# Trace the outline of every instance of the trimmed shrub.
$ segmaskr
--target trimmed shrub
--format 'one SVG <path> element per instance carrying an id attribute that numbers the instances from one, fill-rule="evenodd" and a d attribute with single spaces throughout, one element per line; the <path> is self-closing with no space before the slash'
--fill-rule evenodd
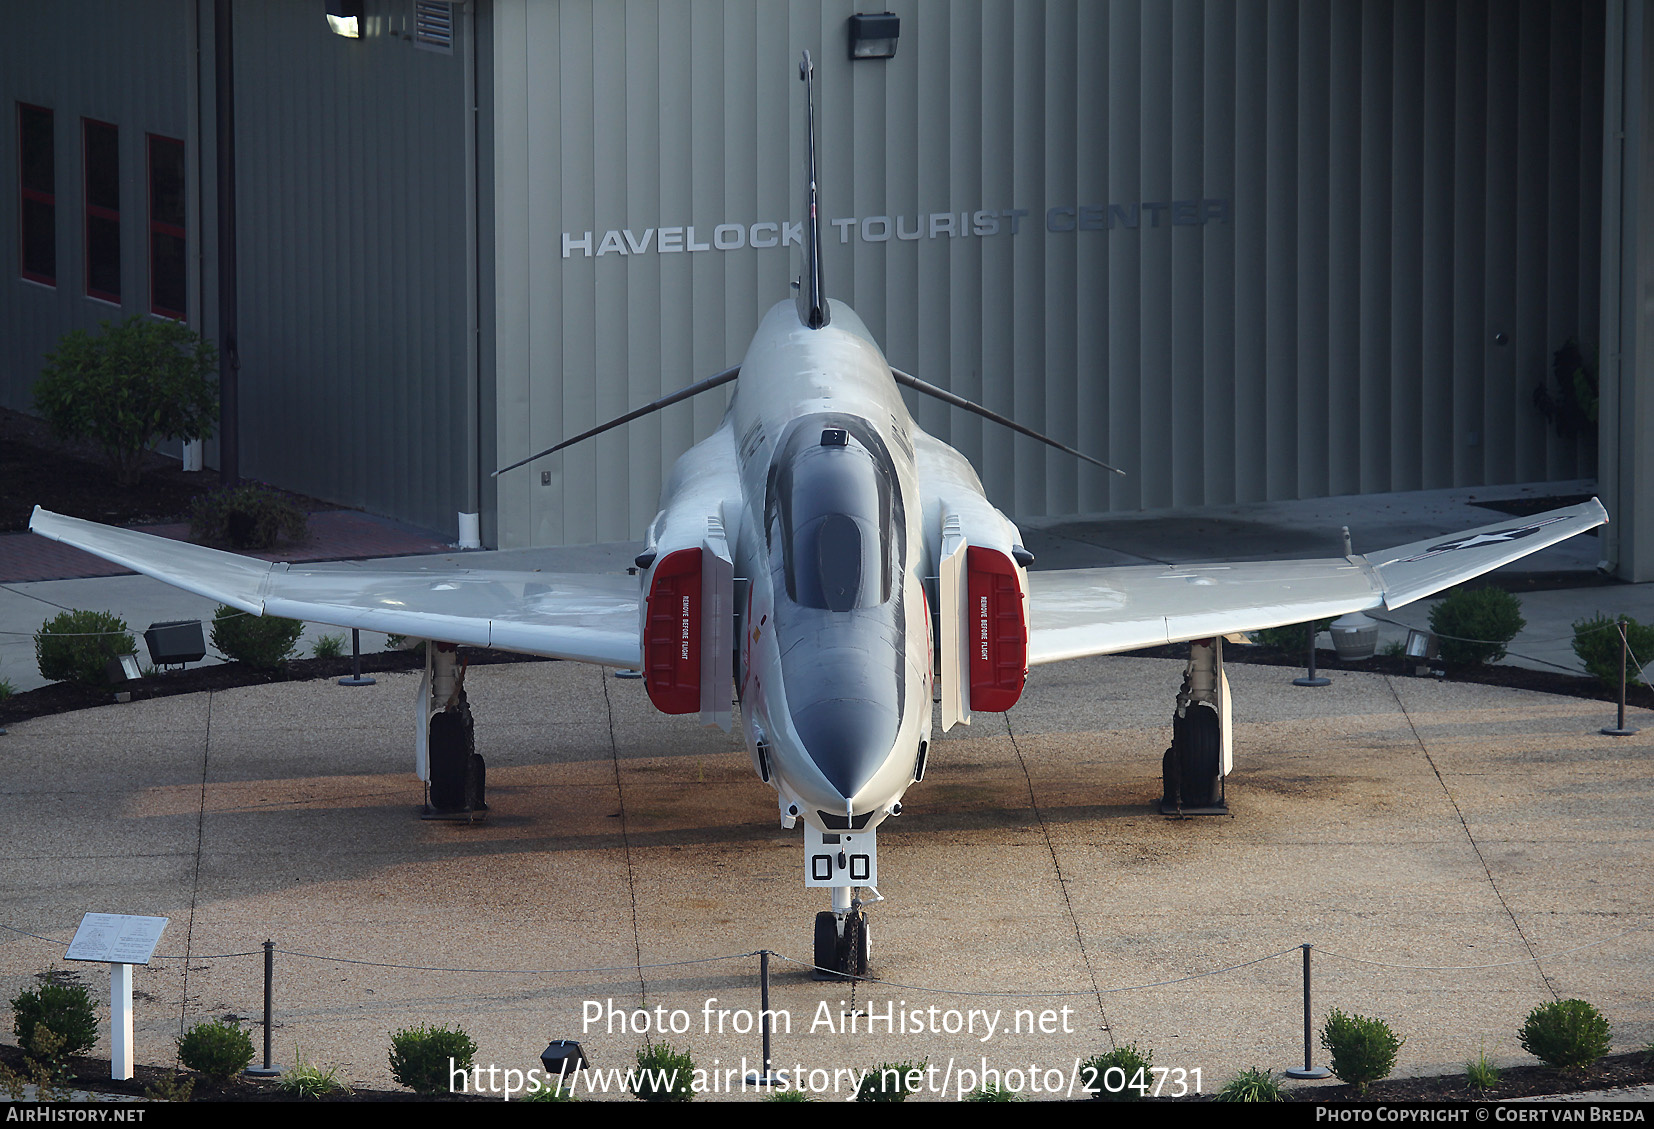
<path id="1" fill-rule="evenodd" d="M 859 1082 L 854 1101 L 859 1102 L 904 1102 L 915 1090 L 928 1064 L 928 1060 L 917 1063 L 909 1062 L 891 1062 L 881 1063 L 871 1069 Z"/>
<path id="2" fill-rule="evenodd" d="M 1440 654 L 1444 663 L 1463 666 L 1497 662 L 1505 656 L 1505 647 L 1525 626 L 1518 598 L 1498 588 L 1456 588 L 1431 609 L 1429 620 L 1431 629 L 1439 638 Z"/>
<path id="3" fill-rule="evenodd" d="M 329 659 L 342 657 L 344 646 L 344 636 L 337 634 L 324 634 L 317 639 L 313 647 L 312 653 L 315 658 L 322 659 Z"/>
<path id="4" fill-rule="evenodd" d="M 34 388 L 34 405 L 59 438 L 88 440 L 100 448 L 122 486 L 135 486 L 139 481 L 145 456 L 162 439 L 198 439 L 212 436 L 218 411 L 216 386 L 209 378 L 216 371 L 217 355 L 213 345 L 182 323 L 136 315 L 118 324 L 103 322 L 99 336 L 72 329 L 61 337 Z"/>
<path id="5" fill-rule="evenodd" d="M 193 500 L 191 511 L 191 540 L 240 550 L 273 548 L 283 542 L 302 542 L 308 539 L 308 517 L 287 496 L 265 485 L 249 482 L 204 494 Z"/>
<path id="6" fill-rule="evenodd" d="M 248 1033 L 232 1022 L 210 1021 L 198 1024 L 177 1041 L 179 1060 L 188 1068 L 221 1082 L 233 1078 L 248 1066 L 255 1054 L 253 1042 Z"/>
<path id="7" fill-rule="evenodd" d="M 1359 1093 L 1364 1093 L 1369 1085 L 1388 1076 L 1393 1071 L 1397 1053 L 1406 1040 L 1397 1036 L 1384 1021 L 1353 1014 L 1346 1014 L 1335 1008 L 1330 1014 L 1320 1036 L 1321 1045 L 1330 1053 L 1332 1072 L 1344 1082 L 1355 1085 Z"/>
<path id="8" fill-rule="evenodd" d="M 764 1100 L 768 1102 L 803 1103 L 811 1103 L 817 1100 L 806 1091 L 799 1089 L 773 1090 Z"/>
<path id="9" fill-rule="evenodd" d="M 1262 629 L 1247 633 L 1253 644 L 1267 647 L 1284 652 L 1307 655 L 1308 643 L 1306 628 L 1304 623 Z M 1315 621 L 1315 630 L 1317 634 L 1328 630 L 1333 622 L 1331 618 Z"/>
<path id="10" fill-rule="evenodd" d="M 1086 1060 L 1081 1067 L 1081 1078 L 1094 1101 L 1141 1101 L 1153 1090 L 1152 1052 L 1142 1050 L 1134 1044 L 1124 1044 L 1105 1054 Z"/>
<path id="11" fill-rule="evenodd" d="M 1608 1054 L 1612 1027 L 1595 1007 L 1580 999 L 1566 999 L 1540 1005 L 1530 1012 L 1518 1033 L 1520 1043 L 1524 1050 L 1552 1066 L 1574 1070 L 1588 1066 Z"/>
<path id="12" fill-rule="evenodd" d="M 1021 1095 L 998 1084 L 991 1084 L 974 1090 L 963 1099 L 964 1101 L 984 1103 L 993 1102 L 1020 1102 L 1025 1100 Z"/>
<path id="13" fill-rule="evenodd" d="M 1573 650 L 1588 671 L 1608 686 L 1618 688 L 1621 659 L 1621 642 L 1617 624 L 1618 617 L 1604 617 L 1599 613 L 1595 618 L 1577 621 L 1573 625 Z M 1640 684 L 1641 672 L 1636 660 L 1646 663 L 1654 660 L 1654 626 L 1643 626 L 1630 617 L 1624 617 L 1629 651 L 1626 668 L 1627 685 Z"/>
<path id="14" fill-rule="evenodd" d="M 461 1028 L 421 1027 L 405 1029 L 393 1034 L 389 1062 L 392 1075 L 397 1082 L 421 1094 L 450 1093 L 450 1061 L 454 1070 L 469 1069 L 474 1059 L 477 1046 Z"/>
<path id="15" fill-rule="evenodd" d="M 94 687 L 108 685 L 106 665 L 112 657 L 135 652 L 135 641 L 122 618 L 106 612 L 66 611 L 46 621 L 34 637 L 37 666 L 42 677 L 52 681 L 66 681 Z"/>
<path id="16" fill-rule="evenodd" d="M 14 1030 L 21 1048 L 33 1057 L 52 1059 L 82 1054 L 96 1044 L 99 1033 L 98 1017 L 91 996 L 84 986 L 59 974 L 45 974 L 39 987 L 25 991 L 11 1001 L 14 1018 Z M 62 1049 L 51 1055 L 46 1047 L 36 1045 L 36 1030 L 43 1027 L 62 1039 Z"/>
<path id="17" fill-rule="evenodd" d="M 1229 1102 L 1281 1102 L 1285 1100 L 1279 1082 L 1269 1070 L 1254 1067 L 1243 1071 L 1229 1080 L 1215 1097 L 1214 1101 Z"/>
<path id="18" fill-rule="evenodd" d="M 693 1097 L 693 1078 L 695 1067 L 688 1049 L 678 1050 L 668 1043 L 648 1043 L 637 1052 L 638 1071 L 633 1079 L 632 1092 L 641 1100 L 653 1102 L 690 1102 Z"/>
<path id="19" fill-rule="evenodd" d="M 228 658 L 261 670 L 272 671 L 280 669 L 293 654 L 303 629 L 302 622 L 271 616 L 255 616 L 225 605 L 218 605 L 209 636 L 213 646 Z"/>

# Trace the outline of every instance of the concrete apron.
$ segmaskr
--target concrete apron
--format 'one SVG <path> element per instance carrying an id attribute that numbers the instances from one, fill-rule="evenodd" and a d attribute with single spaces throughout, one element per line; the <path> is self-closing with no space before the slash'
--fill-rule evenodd
<path id="1" fill-rule="evenodd" d="M 1314 1005 L 1382 1017 L 1406 1038 L 1399 1073 L 1455 1071 L 1482 1049 L 1498 1063 L 1525 1061 L 1514 1032 L 1529 1008 L 1554 996 L 1588 998 L 1614 1022 L 1616 1050 L 1654 1039 L 1649 897 L 1652 719 L 1636 738 L 1600 737 L 1611 706 L 1498 689 L 1332 672 L 1328 689 L 1292 688 L 1290 669 L 1231 667 L 1237 724 L 1229 816 L 1172 822 L 1156 812 L 1179 662 L 1103 658 L 1036 669 L 1019 706 L 936 739 L 926 777 L 879 837 L 883 903 L 871 909 L 877 984 L 815 983 L 799 964 L 774 958 L 771 1007 L 789 1013 L 793 1031 L 775 1036 L 776 1063 L 850 1096 L 846 1070 L 925 1059 L 950 1098 L 996 1068 L 1003 1082 L 1067 1087 L 1077 1061 L 1130 1041 L 1212 1090 L 1241 1068 L 1302 1062 L 1301 943 L 1316 945 Z M 646 1037 L 609 1020 L 606 1001 L 689 1027 L 664 1037 L 718 1072 L 755 1066 L 760 1042 L 737 1012 L 758 1009 L 757 958 L 638 969 L 765 948 L 807 963 L 812 916 L 828 899 L 803 887 L 801 834 L 778 829 L 774 794 L 754 777 L 740 739 L 652 712 L 640 685 L 595 668 L 555 663 L 475 669 L 468 680 L 493 808 L 481 825 L 419 822 L 410 736 L 415 677 L 393 674 L 367 690 L 320 683 L 255 687 L 44 718 L 11 727 L 0 766 L 9 811 L 0 924 L 66 941 L 86 910 L 170 916 L 158 961 L 137 973 L 137 1061 L 170 1064 L 181 1026 L 228 1015 L 256 1020 L 262 1005 L 262 963 L 260 943 L 277 941 L 275 1062 L 337 1066 L 349 1081 L 389 1087 L 388 1033 L 417 1024 L 461 1024 L 479 1044 L 478 1062 L 528 1070 L 550 1038 L 579 1038 L 595 1067 L 630 1067 Z M 0 940 L 0 986 L 9 998 L 61 959 L 63 947 L 11 933 Z M 104 968 L 82 966 L 95 997 L 108 993 Z M 435 968 L 497 971 L 414 971 L 296 954 Z"/>

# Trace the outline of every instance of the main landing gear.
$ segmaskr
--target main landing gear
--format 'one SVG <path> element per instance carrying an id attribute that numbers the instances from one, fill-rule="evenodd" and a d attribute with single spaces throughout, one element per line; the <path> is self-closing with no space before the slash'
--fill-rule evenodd
<path id="1" fill-rule="evenodd" d="M 1222 638 L 1191 641 L 1190 657 L 1174 713 L 1172 746 L 1164 752 L 1162 814 L 1178 816 L 1228 813 L 1223 780 L 1231 766 L 1229 690 L 1222 668 Z"/>
<path id="2" fill-rule="evenodd" d="M 834 910 L 820 912 L 815 916 L 814 937 L 814 970 L 811 975 L 818 980 L 832 980 L 867 976 L 870 965 L 870 933 L 867 915 L 853 895 L 854 888 L 836 886 L 833 890 Z"/>

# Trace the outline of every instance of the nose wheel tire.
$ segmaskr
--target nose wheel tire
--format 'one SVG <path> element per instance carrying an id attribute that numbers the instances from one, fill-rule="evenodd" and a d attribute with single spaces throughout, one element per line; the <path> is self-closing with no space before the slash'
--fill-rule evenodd
<path id="1" fill-rule="evenodd" d="M 838 979 L 867 975 L 870 962 L 870 933 L 865 912 L 859 911 L 845 916 L 842 935 L 838 915 L 828 910 L 816 914 L 814 928 L 814 978 L 823 980 Z"/>

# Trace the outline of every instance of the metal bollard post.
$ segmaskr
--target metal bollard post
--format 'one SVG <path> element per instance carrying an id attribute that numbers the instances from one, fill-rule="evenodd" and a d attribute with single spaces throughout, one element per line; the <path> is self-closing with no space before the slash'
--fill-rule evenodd
<path id="1" fill-rule="evenodd" d="M 264 1053 L 262 1066 L 249 1066 L 244 1073 L 252 1076 L 263 1077 L 279 1075 L 282 1071 L 272 1065 L 273 991 L 273 968 L 274 946 L 273 940 L 267 940 L 264 944 L 264 1005 L 263 1014 L 264 1036 Z"/>
<path id="2" fill-rule="evenodd" d="M 1311 958 L 1311 945 L 1306 943 L 1301 946 L 1303 957 L 1303 1024 L 1304 1064 L 1302 1068 L 1289 1068 L 1283 1072 L 1286 1077 L 1298 1079 L 1320 1079 L 1330 1077 L 1330 1072 L 1326 1067 L 1313 1067 L 1312 1050 Z"/>
<path id="3" fill-rule="evenodd" d="M 352 629 L 353 670 L 352 676 L 338 678 L 338 684 L 342 686 L 370 686 L 376 684 L 376 680 L 370 676 L 364 678 L 361 672 L 359 634 L 359 629 Z"/>
<path id="4" fill-rule="evenodd" d="M 1628 643 L 1625 620 L 1622 616 L 1617 622 L 1617 626 L 1621 641 L 1621 654 L 1618 701 L 1617 725 L 1613 727 L 1604 727 L 1599 731 L 1605 735 L 1623 736 L 1636 734 L 1639 730 L 1635 728 L 1626 728 L 1626 702 Z"/>

